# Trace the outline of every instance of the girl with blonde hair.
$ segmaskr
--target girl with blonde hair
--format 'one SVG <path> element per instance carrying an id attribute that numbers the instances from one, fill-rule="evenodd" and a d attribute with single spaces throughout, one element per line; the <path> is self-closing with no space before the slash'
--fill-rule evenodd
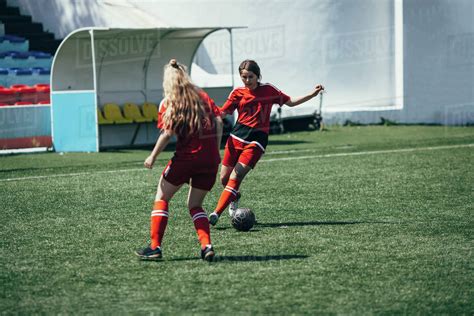
<path id="1" fill-rule="evenodd" d="M 222 121 L 219 110 L 209 96 L 202 90 L 192 83 L 186 71 L 185 66 L 173 59 L 165 66 L 163 80 L 164 98 L 160 105 L 157 125 L 162 131 L 151 154 L 147 157 L 144 163 L 146 168 L 152 169 L 157 157 L 167 145 L 173 136 L 177 137 L 176 151 L 162 173 L 159 183 L 151 216 L 151 242 L 149 246 L 136 252 L 141 259 L 154 260 L 162 258 L 162 241 L 168 221 L 168 211 L 170 200 L 185 182 L 190 184 L 187 204 L 201 245 L 201 259 L 211 262 L 215 254 L 211 242 L 209 224 L 206 214 L 202 207 L 204 198 L 214 185 L 220 161 L 219 149 L 222 133 Z"/>

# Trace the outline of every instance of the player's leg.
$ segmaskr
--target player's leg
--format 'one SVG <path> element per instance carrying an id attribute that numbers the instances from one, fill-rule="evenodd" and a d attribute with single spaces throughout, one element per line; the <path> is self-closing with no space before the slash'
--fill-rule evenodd
<path id="1" fill-rule="evenodd" d="M 202 259 L 208 261 L 212 261 L 214 255 L 214 251 L 211 242 L 209 222 L 206 213 L 202 207 L 204 199 L 208 192 L 208 190 L 199 189 L 195 187 L 191 187 L 189 191 L 188 200 L 188 205 L 190 216 L 192 217 L 193 223 L 197 233 L 199 241 L 201 245 L 201 255 Z"/>
<path id="2" fill-rule="evenodd" d="M 220 197 L 214 212 L 210 214 L 209 219 L 211 225 L 215 225 L 217 222 L 221 214 L 230 203 L 240 198 L 239 188 L 241 183 L 250 170 L 252 170 L 263 154 L 265 152 L 260 147 L 252 145 L 245 147 L 239 154 L 236 164 L 231 173 L 224 189 Z"/>
<path id="3" fill-rule="evenodd" d="M 234 168 L 231 173 L 228 181 L 220 197 L 217 205 L 213 213 L 210 214 L 209 221 L 212 225 L 216 224 L 220 216 L 230 203 L 238 198 L 239 194 L 239 188 L 241 183 L 250 170 L 252 170 L 252 167 L 239 162 L 238 162 Z"/>
<path id="4" fill-rule="evenodd" d="M 168 221 L 168 204 L 171 199 L 178 190 L 180 189 L 181 185 L 177 186 L 169 182 L 162 176 L 159 183 L 151 216 L 151 248 L 160 247 Z"/>
<path id="5" fill-rule="evenodd" d="M 231 137 L 227 141 L 223 156 L 221 169 L 220 176 L 220 181 L 224 188 L 225 188 L 232 172 L 234 168 L 238 161 L 239 157 L 243 150 L 243 147 L 239 146 L 242 144 L 240 144 Z"/>
<path id="6" fill-rule="evenodd" d="M 221 183 L 225 189 L 225 187 L 235 166 L 235 162 L 232 166 L 223 164 L 221 167 L 220 178 Z"/>
<path id="7" fill-rule="evenodd" d="M 224 156 L 223 163 L 221 168 L 220 179 L 222 185 L 225 189 L 229 181 L 230 176 L 237 162 L 239 157 L 243 150 L 235 150 L 231 151 L 226 149 Z M 238 201 L 241 195 L 239 191 L 237 197 L 237 198 L 229 204 L 229 214 L 231 218 L 238 207 Z"/>
<path id="8" fill-rule="evenodd" d="M 162 257 L 161 249 L 161 245 L 168 221 L 168 203 L 177 191 L 180 189 L 181 185 L 177 186 L 172 184 L 163 178 L 165 177 L 162 175 L 159 182 L 157 192 L 151 213 L 150 224 L 150 237 L 151 241 L 149 246 L 141 250 L 137 251 L 137 255 L 143 259 L 153 260 L 154 259 L 158 259 Z"/>
<path id="9" fill-rule="evenodd" d="M 208 192 L 209 192 L 215 184 L 218 167 L 217 165 L 209 168 L 201 169 L 191 177 L 191 186 L 188 197 L 188 206 L 201 246 L 201 256 L 203 260 L 212 261 L 215 254 L 211 242 L 209 223 L 206 213 L 202 207 L 204 199 Z"/>
<path id="10" fill-rule="evenodd" d="M 231 175 L 243 150 L 243 145 L 239 141 L 235 140 L 230 136 L 225 147 L 224 155 L 221 168 L 220 177 L 221 184 L 223 185 L 224 189 L 221 195 L 227 196 L 228 194 L 226 188 L 228 184 Z M 219 206 L 215 208 L 219 211 L 211 214 L 209 219 L 212 225 L 216 223 L 218 218 L 226 207 L 228 206 L 230 202 L 223 207 Z M 231 211 L 229 210 L 230 215 L 232 215 Z"/>

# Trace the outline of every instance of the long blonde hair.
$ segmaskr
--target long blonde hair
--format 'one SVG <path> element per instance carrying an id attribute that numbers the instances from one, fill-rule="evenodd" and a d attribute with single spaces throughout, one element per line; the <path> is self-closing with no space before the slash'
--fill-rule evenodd
<path id="1" fill-rule="evenodd" d="M 199 88 L 194 85 L 191 81 L 184 65 L 177 63 L 176 59 L 171 59 L 169 63 L 164 67 L 164 72 L 163 85 L 166 110 L 162 117 L 165 129 L 171 130 L 179 136 L 188 136 L 192 134 L 200 132 L 203 126 L 203 120 L 206 119 L 206 110 L 202 99 L 199 94 Z"/>

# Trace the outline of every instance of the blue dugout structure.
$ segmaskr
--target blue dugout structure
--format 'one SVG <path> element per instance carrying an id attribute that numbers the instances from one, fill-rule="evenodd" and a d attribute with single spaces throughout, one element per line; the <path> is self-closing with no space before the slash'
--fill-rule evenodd
<path id="1" fill-rule="evenodd" d="M 110 144 L 116 146 L 127 145 L 134 129 L 132 126 L 107 126 L 107 130 L 99 128 L 97 111 L 103 104 L 133 102 L 140 104 L 144 102 L 158 102 L 162 97 L 162 81 L 163 67 L 172 57 L 191 68 L 193 58 L 199 46 L 206 36 L 218 30 L 229 30 L 231 46 L 230 59 L 232 64 L 232 28 L 175 28 L 129 29 L 97 28 L 93 27 L 76 30 L 65 38 L 59 47 L 52 62 L 51 81 L 51 113 L 53 146 L 56 151 L 67 152 L 96 152 Z M 214 91 L 220 96 L 228 94 L 232 87 L 224 87 L 219 91 Z M 141 135 L 137 137 L 146 138 L 150 135 Z M 156 135 L 152 135 L 154 143 Z"/>

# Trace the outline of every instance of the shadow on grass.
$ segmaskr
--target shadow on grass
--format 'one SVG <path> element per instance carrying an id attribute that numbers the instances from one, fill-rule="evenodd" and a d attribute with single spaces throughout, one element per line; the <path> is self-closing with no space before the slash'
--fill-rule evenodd
<path id="1" fill-rule="evenodd" d="M 225 227 L 214 227 L 213 229 L 221 231 L 230 230 L 232 230 L 236 232 L 245 233 L 260 232 L 260 230 L 258 229 L 253 228 L 249 231 L 239 231 L 232 227 L 227 226 Z M 257 225 L 259 224 L 254 224 Z"/>
<path id="2" fill-rule="evenodd" d="M 275 261 L 295 259 L 305 259 L 309 257 L 310 256 L 304 255 L 277 255 L 259 256 L 255 256 L 249 255 L 247 256 L 216 256 L 214 260 L 214 262 L 239 262 L 270 261 Z"/>
<path id="3" fill-rule="evenodd" d="M 304 226 L 313 226 L 336 225 L 345 225 L 368 224 L 395 224 L 395 222 L 383 221 L 309 221 L 305 222 L 293 222 L 271 223 L 256 223 L 255 227 L 263 227 L 276 228 L 283 227 Z"/>
<path id="4" fill-rule="evenodd" d="M 226 262 L 259 262 L 276 261 L 296 259 L 305 259 L 310 256 L 304 255 L 275 255 L 259 256 L 255 255 L 239 256 L 235 256 L 217 255 L 214 259 L 213 263 Z M 202 260 L 197 257 L 185 257 L 183 258 L 179 258 L 165 259 L 165 261 L 185 261 Z"/>
<path id="5" fill-rule="evenodd" d="M 254 227 L 250 231 L 246 232 L 239 232 L 232 227 L 227 226 L 221 227 L 214 227 L 213 229 L 220 231 L 233 230 L 239 233 L 245 233 L 260 232 L 261 230 L 257 228 L 284 228 L 288 227 L 309 226 L 313 226 L 338 225 L 342 226 L 343 225 L 371 224 L 395 224 L 398 222 L 380 221 L 309 221 L 305 222 L 293 222 L 271 223 L 263 223 L 257 222 Z"/>
<path id="6" fill-rule="evenodd" d="M 293 222 L 271 223 L 263 223 L 257 222 L 254 227 L 250 231 L 246 232 L 240 232 L 243 233 L 259 232 L 261 230 L 255 228 L 280 228 L 300 226 L 312 226 L 335 225 L 346 225 L 367 224 L 371 224 L 369 223 L 377 224 L 375 223 L 391 224 L 391 222 L 380 222 L 372 221 L 374 222 L 362 221 L 308 221 L 306 222 Z M 232 227 L 227 227 L 214 227 L 215 230 L 223 231 L 231 229 L 236 230 Z"/>

